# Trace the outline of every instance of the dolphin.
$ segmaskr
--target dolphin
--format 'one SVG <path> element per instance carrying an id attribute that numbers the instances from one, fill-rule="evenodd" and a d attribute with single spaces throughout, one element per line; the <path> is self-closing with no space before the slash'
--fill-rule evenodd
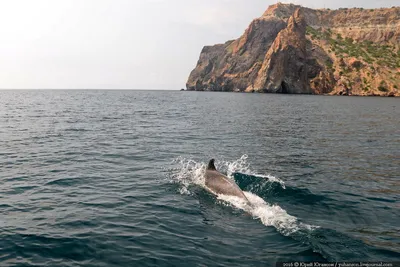
<path id="1" fill-rule="evenodd" d="M 205 177 L 205 185 L 212 193 L 216 194 L 220 194 L 239 197 L 249 203 L 249 201 L 237 184 L 231 179 L 216 170 L 216 168 L 214 164 L 215 160 L 211 159 L 206 170 Z"/>

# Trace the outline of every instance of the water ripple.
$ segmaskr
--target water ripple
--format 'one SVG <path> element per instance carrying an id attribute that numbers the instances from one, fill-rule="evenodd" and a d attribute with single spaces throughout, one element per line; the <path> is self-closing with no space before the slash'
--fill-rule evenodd
<path id="1" fill-rule="evenodd" d="M 301 261 L 352 260 L 375 260 L 390 261 L 400 258 L 399 194 L 400 190 L 398 161 L 400 138 L 398 134 L 400 112 L 398 99 L 230 94 L 198 92 L 126 91 L 0 91 L 0 266 L 7 266 L 243 266 L 273 266 L 275 262 L 290 259 Z M 234 177 L 239 186 L 258 201 L 259 209 L 249 210 L 232 200 L 212 197 L 199 186 L 201 170 L 209 158 L 216 158 L 222 171 Z M 175 159 L 186 164 L 177 168 Z M 195 182 L 186 177 L 199 177 Z"/>

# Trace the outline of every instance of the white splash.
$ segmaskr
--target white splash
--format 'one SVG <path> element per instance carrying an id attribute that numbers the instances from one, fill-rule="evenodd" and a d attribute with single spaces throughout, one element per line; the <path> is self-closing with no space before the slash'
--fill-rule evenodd
<path id="1" fill-rule="evenodd" d="M 311 230 L 317 227 L 299 222 L 297 218 L 289 214 L 278 205 L 271 205 L 258 196 L 250 192 L 243 192 L 251 204 L 240 198 L 233 196 L 217 195 L 218 200 L 222 200 L 222 204 L 231 206 L 242 210 L 248 213 L 255 219 L 259 219 L 265 226 L 273 226 L 282 234 L 287 236 L 301 229 L 307 230 Z M 194 184 L 205 188 L 205 183 L 204 176 L 206 168 L 206 163 L 199 163 L 193 160 L 182 158 L 178 158 L 173 162 L 178 165 L 172 172 L 169 179 L 173 182 L 177 182 L 181 185 L 180 194 L 190 195 L 189 186 Z M 280 183 L 283 188 L 286 188 L 283 181 L 271 175 L 263 175 L 257 174 L 250 169 L 250 164 L 247 163 L 248 156 L 244 155 L 239 159 L 233 162 L 225 161 L 218 161 L 216 165 L 217 169 L 226 174 L 229 178 L 233 179 L 233 173 L 240 173 L 260 177 L 267 179 L 272 182 Z"/>
<path id="2" fill-rule="evenodd" d="M 192 184 L 198 185 L 204 187 L 205 185 L 204 174 L 207 166 L 203 163 L 198 163 L 193 160 L 188 160 L 184 158 L 180 157 L 173 161 L 173 164 L 177 164 L 177 168 L 170 170 L 172 172 L 169 177 L 170 181 L 179 183 L 187 190 L 188 186 Z"/>
<path id="3" fill-rule="evenodd" d="M 278 183 L 283 187 L 281 188 L 286 189 L 285 182 L 280 179 L 271 175 L 255 174 L 251 174 L 251 175 L 264 178 L 272 182 Z"/>
<path id="4" fill-rule="evenodd" d="M 268 174 L 269 175 L 258 174 L 252 170 L 250 169 L 250 165 L 247 161 L 248 157 L 248 155 L 243 155 L 242 157 L 237 160 L 233 161 L 232 162 L 228 161 L 217 162 L 217 169 L 224 173 L 226 173 L 229 178 L 232 178 L 234 173 L 239 173 L 247 175 L 255 176 L 269 180 L 269 181 L 278 183 L 285 189 L 285 182 L 278 178 Z"/>
<path id="5" fill-rule="evenodd" d="M 284 209 L 277 205 L 271 205 L 266 202 L 261 198 L 256 195 L 249 192 L 244 192 L 245 196 L 246 196 L 250 203 L 250 204 L 245 201 L 244 200 L 234 196 L 218 195 L 218 199 L 224 201 L 228 203 L 232 206 L 236 208 L 240 209 L 250 214 L 254 219 L 259 219 L 266 226 L 273 226 L 283 235 L 287 236 L 303 228 L 302 224 L 298 222 L 297 218 L 288 214 Z"/>

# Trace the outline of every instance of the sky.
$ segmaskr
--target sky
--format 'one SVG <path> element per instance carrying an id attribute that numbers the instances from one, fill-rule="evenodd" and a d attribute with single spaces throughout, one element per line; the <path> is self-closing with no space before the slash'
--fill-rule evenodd
<path id="1" fill-rule="evenodd" d="M 238 38 L 244 31 L 253 19 L 262 15 L 268 6 L 277 2 L 268 0 L 0 0 L 0 88 L 7 89 L 167 89 L 177 90 L 184 87 L 191 70 L 195 67 L 202 47 Z M 314 8 L 362 7 L 367 8 L 399 6 L 399 0 L 293 0 L 292 3 Z"/>

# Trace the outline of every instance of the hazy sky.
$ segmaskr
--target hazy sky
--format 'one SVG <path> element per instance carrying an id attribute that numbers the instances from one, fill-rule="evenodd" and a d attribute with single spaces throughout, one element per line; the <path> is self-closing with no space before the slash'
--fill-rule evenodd
<path id="1" fill-rule="evenodd" d="M 239 37 L 253 19 L 260 16 L 273 1 L 267 0 L 0 0 L 0 88 L 118 88 L 147 89 L 178 89 L 184 87 L 190 71 L 194 68 L 203 46 L 222 42 Z M 300 0 L 291 2 L 315 8 L 363 7 L 367 8 L 399 5 L 399 0 Z"/>

